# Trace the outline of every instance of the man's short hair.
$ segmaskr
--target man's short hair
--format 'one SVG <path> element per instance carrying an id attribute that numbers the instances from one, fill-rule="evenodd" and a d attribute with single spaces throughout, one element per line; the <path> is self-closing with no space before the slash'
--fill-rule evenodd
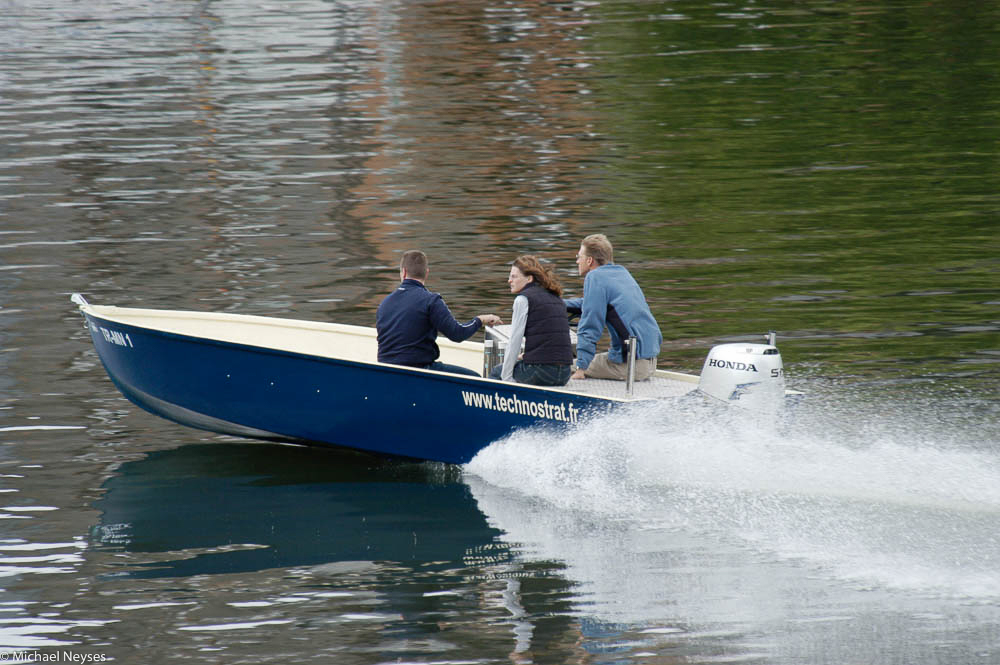
<path id="1" fill-rule="evenodd" d="M 420 280 L 426 279 L 428 263 L 426 255 L 421 250 L 410 250 L 403 253 L 400 263 L 400 267 L 406 271 L 408 277 L 414 278 Z"/>
<path id="2" fill-rule="evenodd" d="M 581 244 L 586 254 L 595 260 L 599 265 L 603 265 L 613 263 L 613 248 L 611 243 L 604 234 L 593 234 L 585 237 Z"/>

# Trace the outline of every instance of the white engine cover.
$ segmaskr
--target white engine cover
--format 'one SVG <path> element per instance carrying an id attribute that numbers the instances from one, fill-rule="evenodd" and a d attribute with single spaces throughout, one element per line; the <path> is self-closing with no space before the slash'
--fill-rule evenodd
<path id="1" fill-rule="evenodd" d="M 700 378 L 699 389 L 704 393 L 730 404 L 761 411 L 777 411 L 784 403 L 785 385 L 782 361 L 777 348 L 772 344 L 749 343 L 728 343 L 713 347 L 706 358 Z"/>

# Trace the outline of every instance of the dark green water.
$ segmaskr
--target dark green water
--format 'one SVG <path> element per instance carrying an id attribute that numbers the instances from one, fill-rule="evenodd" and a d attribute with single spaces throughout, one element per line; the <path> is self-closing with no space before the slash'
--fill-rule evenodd
<path id="1" fill-rule="evenodd" d="M 776 6 L 718 8 L 679 3 L 668 6 L 674 20 L 650 20 L 647 5 L 625 10 L 599 31 L 609 53 L 602 58 L 600 87 L 610 100 L 602 109 L 619 151 L 609 182 L 619 195 L 607 202 L 609 216 L 637 229 L 631 240 L 641 251 L 653 293 L 677 342 L 727 333 L 738 320 L 749 330 L 773 328 L 796 340 L 787 351 L 867 375 L 931 375 L 995 365 L 997 337 L 997 196 L 998 78 L 989 53 L 997 37 L 996 8 L 971 10 L 948 3 L 780 3 Z"/>
<path id="2" fill-rule="evenodd" d="M 1000 659 L 996 530 L 1000 513 L 1000 247 L 994 235 L 1000 219 L 1000 6 L 991 2 L 351 2 L 300 0 L 264 5 L 204 2 L 3 3 L 0 13 L 0 653 L 89 654 L 124 662 L 551 663 L 992 663 Z M 582 236 L 604 231 L 642 286 L 665 335 L 660 367 L 697 371 L 711 344 L 777 331 L 789 381 L 811 393 L 796 422 L 777 433 L 687 414 L 638 413 L 562 437 L 525 434 L 490 449 L 467 469 L 402 465 L 337 453 L 251 445 L 180 428 L 145 414 L 120 397 L 104 373 L 67 295 L 80 290 L 94 303 L 250 313 L 371 325 L 376 305 L 395 284 L 399 252 L 420 247 L 432 258 L 431 282 L 459 316 L 509 311 L 508 262 L 532 252 L 552 260 L 571 295 L 581 289 L 573 259 Z"/>

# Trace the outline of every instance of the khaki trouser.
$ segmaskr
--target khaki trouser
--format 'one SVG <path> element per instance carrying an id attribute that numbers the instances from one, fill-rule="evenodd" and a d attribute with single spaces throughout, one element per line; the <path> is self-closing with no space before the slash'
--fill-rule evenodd
<path id="1" fill-rule="evenodd" d="M 627 364 L 610 361 L 607 352 L 596 354 L 588 367 L 584 372 L 587 377 L 600 379 L 627 380 Z M 652 376 L 656 369 L 656 358 L 636 359 L 635 368 L 635 380 L 645 380 Z"/>

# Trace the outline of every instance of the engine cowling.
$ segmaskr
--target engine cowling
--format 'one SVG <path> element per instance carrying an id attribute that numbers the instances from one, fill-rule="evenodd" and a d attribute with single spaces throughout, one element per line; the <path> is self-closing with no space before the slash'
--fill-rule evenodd
<path id="1" fill-rule="evenodd" d="M 699 381 L 699 389 L 705 394 L 728 403 L 744 408 L 771 412 L 780 409 L 784 402 L 785 384 L 782 360 L 778 349 L 772 344 L 750 343 L 727 343 L 713 347 L 706 358 Z"/>

